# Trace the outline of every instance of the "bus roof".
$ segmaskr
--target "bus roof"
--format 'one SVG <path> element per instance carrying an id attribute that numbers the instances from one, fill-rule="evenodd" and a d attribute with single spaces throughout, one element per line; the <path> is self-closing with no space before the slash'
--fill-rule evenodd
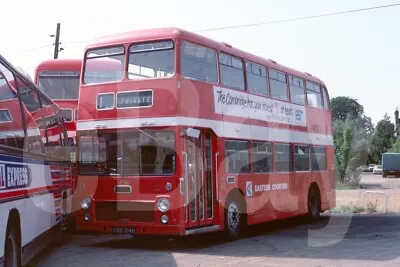
<path id="1" fill-rule="evenodd" d="M 16 78 L 20 80 L 41 97 L 48 103 L 54 104 L 54 101 L 41 91 L 32 80 L 30 76 L 26 76 L 26 73 L 20 71 L 23 69 L 14 66 L 11 62 L 7 61 L 0 53 L 0 61 L 1 65 L 5 66 L 8 70 L 14 74 Z M 59 109 L 58 105 L 54 105 L 55 108 Z"/>
<path id="2" fill-rule="evenodd" d="M 70 70 L 81 71 L 82 59 L 51 59 L 49 60 L 45 60 L 40 63 L 36 68 L 38 70 Z"/>
<path id="3" fill-rule="evenodd" d="M 316 82 L 325 85 L 323 81 L 316 77 L 308 73 L 299 71 L 283 65 L 279 64 L 273 60 L 263 58 L 233 47 L 223 42 L 218 42 L 214 40 L 195 33 L 178 28 L 169 27 L 167 28 L 159 28 L 139 30 L 104 36 L 96 39 L 89 44 L 86 49 L 122 44 L 154 40 L 159 40 L 173 38 L 181 38 L 185 40 L 204 45 L 235 56 L 241 57 L 253 62 L 261 64 L 271 68 L 297 76 L 301 78 Z"/>

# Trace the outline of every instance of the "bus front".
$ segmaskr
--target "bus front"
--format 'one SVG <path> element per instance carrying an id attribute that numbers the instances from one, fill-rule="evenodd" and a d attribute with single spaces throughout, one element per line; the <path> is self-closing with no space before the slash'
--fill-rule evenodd
<path id="1" fill-rule="evenodd" d="M 43 61 L 36 67 L 34 79 L 36 84 L 42 92 L 44 92 L 60 109 L 60 116 L 64 118 L 64 124 L 66 128 L 68 139 L 68 143 L 69 157 L 73 165 L 73 191 L 76 187 L 76 126 L 78 102 L 80 75 L 82 64 L 82 59 L 51 59 Z M 71 229 L 73 229 L 75 224 L 75 214 L 71 212 L 69 219 Z"/>
<path id="2" fill-rule="evenodd" d="M 77 125 L 78 153 L 78 183 L 76 192 L 78 207 L 77 230 L 122 233 L 136 235 L 150 234 L 155 235 L 178 235 L 184 233 L 183 196 L 181 195 L 180 180 L 182 172 L 178 166 L 179 137 L 180 127 L 171 123 L 178 113 L 178 82 L 175 76 L 176 56 L 174 36 L 166 36 L 160 40 L 132 36 L 126 40 L 94 44 L 86 50 L 78 104 L 79 119 Z"/>
<path id="3" fill-rule="evenodd" d="M 39 89 L 48 95 L 60 108 L 62 113 L 61 114 L 64 118 L 68 133 L 68 138 L 71 145 L 75 143 L 77 111 L 79 88 L 79 82 L 82 60 L 78 59 L 53 59 L 41 62 L 37 67 L 35 71 L 35 82 Z"/>

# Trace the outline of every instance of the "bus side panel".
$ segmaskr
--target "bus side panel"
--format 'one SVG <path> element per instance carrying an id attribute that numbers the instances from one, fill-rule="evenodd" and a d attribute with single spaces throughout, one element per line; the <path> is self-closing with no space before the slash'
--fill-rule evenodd
<path id="1" fill-rule="evenodd" d="M 328 146 L 326 151 L 327 151 L 327 172 L 322 172 L 321 179 L 319 183 L 321 194 L 321 210 L 323 211 L 331 209 L 336 207 L 336 177 L 335 158 L 335 154 L 333 146 Z"/>
<path id="2" fill-rule="evenodd" d="M 1 217 L 0 224 L 1 229 L 5 229 L 0 233 L 0 251 L 4 256 L 4 243 L 10 211 L 14 209 L 18 212 L 20 219 L 21 242 L 22 248 L 38 238 L 43 233 L 47 231 L 57 224 L 61 219 L 61 217 L 56 218 L 56 201 L 54 195 L 55 193 L 60 194 L 61 189 L 56 190 L 52 185 L 52 179 L 49 165 L 43 164 L 43 161 L 32 160 L 28 160 L 18 157 L 0 156 L 1 181 L 0 186 L 3 190 L 0 193 L 0 199 L 3 203 L 0 206 Z"/>

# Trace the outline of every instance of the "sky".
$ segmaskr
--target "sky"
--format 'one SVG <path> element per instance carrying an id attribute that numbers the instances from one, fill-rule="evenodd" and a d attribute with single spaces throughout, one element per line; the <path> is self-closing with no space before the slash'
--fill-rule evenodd
<path id="1" fill-rule="evenodd" d="M 185 0 L 154 1 L 115 0 L 108 2 L 102 0 L 94 1 L 71 0 L 67 1 L 41 0 L 31 1 L 13 1 L 7 0 L 2 2 L 2 14 L 1 19 L 3 23 L 0 40 L 0 53 L 32 75 L 35 67 L 40 61 L 52 58 L 54 38 L 49 37 L 56 32 L 56 23 L 61 23 L 61 41 L 63 49 L 58 58 L 82 58 L 84 49 L 90 40 L 104 35 L 133 30 L 158 27 L 177 27 L 197 32 L 207 37 L 220 41 L 262 57 L 273 59 L 279 63 L 317 76 L 326 83 L 330 97 L 347 96 L 357 99 L 364 107 L 366 115 L 371 117 L 375 125 L 387 112 L 393 121 L 395 108 L 400 106 L 400 90 L 398 81 L 400 74 L 400 36 L 397 29 L 400 24 L 400 6 L 348 14 L 288 22 L 213 31 L 198 32 L 199 30 L 295 18 L 376 6 L 400 3 L 400 0 L 280 0 L 233 0 L 227 1 L 207 0 L 199 1 Z"/>

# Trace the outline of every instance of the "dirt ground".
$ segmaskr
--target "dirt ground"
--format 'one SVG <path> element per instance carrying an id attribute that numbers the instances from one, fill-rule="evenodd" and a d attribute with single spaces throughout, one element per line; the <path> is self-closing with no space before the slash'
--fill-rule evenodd
<path id="1" fill-rule="evenodd" d="M 220 233 L 215 233 L 202 236 L 193 236 L 180 240 L 164 240 L 149 238 L 136 240 L 130 237 L 107 235 L 70 235 L 63 246 L 50 248 L 36 258 L 27 266 L 32 267 L 59 267 L 92 266 L 96 267 L 121 266 L 152 266 L 156 267 L 165 266 L 182 266 L 186 267 L 213 266 L 228 266 L 307 267 L 338 266 L 389 267 L 400 266 L 400 214 L 381 214 L 385 211 L 384 195 L 366 194 L 365 199 L 365 204 L 377 201 L 378 214 L 360 214 L 338 213 L 324 214 L 316 224 L 307 224 L 295 219 L 276 221 L 251 227 L 248 233 L 240 239 L 233 242 L 224 239 Z M 393 213 L 400 212 L 400 179 L 384 179 L 379 175 L 364 174 L 361 181 L 362 189 L 354 190 L 337 190 L 337 206 L 345 205 L 362 206 L 362 193 L 366 191 L 384 192 L 388 199 L 388 212 Z"/>
<path id="2" fill-rule="evenodd" d="M 362 197 L 364 193 L 364 208 L 372 207 L 376 208 L 376 211 L 380 213 L 384 213 L 386 208 L 385 200 L 387 200 L 387 213 L 400 213 L 400 178 L 384 178 L 380 175 L 374 175 L 371 173 L 364 173 L 361 179 L 360 185 L 361 189 L 351 190 L 337 190 L 336 193 L 336 209 L 339 209 L 343 206 L 358 207 L 363 207 L 363 201 Z"/>

